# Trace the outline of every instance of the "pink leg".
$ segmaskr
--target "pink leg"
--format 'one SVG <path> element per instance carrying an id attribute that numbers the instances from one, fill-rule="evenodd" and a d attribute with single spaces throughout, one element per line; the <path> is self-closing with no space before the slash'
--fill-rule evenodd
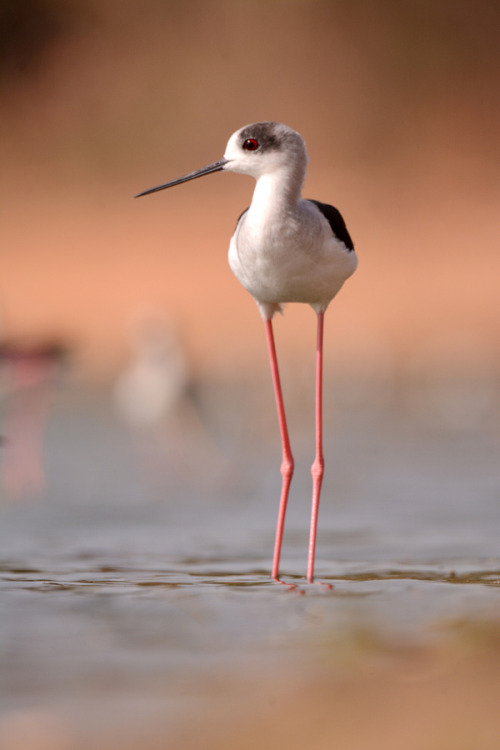
<path id="1" fill-rule="evenodd" d="M 324 312 L 318 312 L 317 333 L 316 366 L 316 454 L 314 462 L 311 468 L 313 483 L 312 506 L 309 545 L 307 573 L 307 579 L 312 584 L 314 577 L 315 551 L 317 526 L 320 496 L 324 470 L 324 466 L 322 432 L 322 386 L 323 334 Z"/>
<path id="2" fill-rule="evenodd" d="M 285 413 L 281 387 L 271 318 L 267 319 L 265 323 L 270 362 L 282 443 L 282 463 L 281 467 L 282 481 L 282 486 L 276 533 L 272 573 L 272 579 L 279 581 L 279 568 L 281 548 L 289 490 L 294 468 L 294 461 L 291 450 Z"/>

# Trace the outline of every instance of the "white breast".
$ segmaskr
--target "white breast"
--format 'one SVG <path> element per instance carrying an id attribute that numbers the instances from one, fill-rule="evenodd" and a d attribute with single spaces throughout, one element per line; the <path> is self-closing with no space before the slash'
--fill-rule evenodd
<path id="1" fill-rule="evenodd" d="M 278 308 L 280 303 L 299 302 L 311 304 L 316 309 L 325 309 L 357 266 L 357 256 L 333 236 L 330 226 L 315 205 L 302 200 L 291 210 L 274 206 L 270 221 L 261 205 L 259 212 L 253 212 L 254 201 L 250 210 L 243 215 L 231 240 L 229 251 L 229 265 L 240 282 L 262 307 L 262 303 Z"/>

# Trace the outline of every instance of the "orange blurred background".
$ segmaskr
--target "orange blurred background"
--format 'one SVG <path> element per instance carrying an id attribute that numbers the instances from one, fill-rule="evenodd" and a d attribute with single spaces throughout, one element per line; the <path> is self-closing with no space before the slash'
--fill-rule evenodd
<path id="1" fill-rule="evenodd" d="M 232 276 L 225 257 L 237 216 L 251 201 L 252 179 L 221 173 L 135 202 L 132 195 L 222 157 L 230 133 L 247 123 L 260 120 L 282 120 L 306 138 L 310 159 L 305 195 L 335 204 L 344 215 L 360 256 L 359 269 L 329 309 L 326 337 L 331 366 L 345 373 L 383 372 L 398 378 L 421 370 L 499 374 L 498 219 L 499 5 L 485 0 L 421 0 L 417 2 L 320 0 L 271 2 L 124 0 L 12 0 L 2 3 L 2 247 L 0 299 L 2 336 L 11 339 L 60 338 L 73 346 L 82 372 L 93 378 L 108 378 L 124 360 L 131 321 L 143 311 L 166 312 L 178 326 L 195 372 L 210 377 L 243 377 L 266 368 L 263 327 L 253 301 Z M 310 309 L 290 306 L 276 328 L 281 355 L 293 362 L 314 354 L 314 317 Z"/>

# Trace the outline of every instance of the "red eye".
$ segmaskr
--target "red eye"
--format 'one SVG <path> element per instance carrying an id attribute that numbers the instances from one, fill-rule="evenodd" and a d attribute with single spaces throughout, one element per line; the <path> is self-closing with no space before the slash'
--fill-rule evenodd
<path id="1" fill-rule="evenodd" d="M 243 149 L 250 151 L 254 151 L 258 149 L 259 145 L 258 141 L 255 139 L 250 138 L 250 139 L 245 140 L 243 144 Z"/>

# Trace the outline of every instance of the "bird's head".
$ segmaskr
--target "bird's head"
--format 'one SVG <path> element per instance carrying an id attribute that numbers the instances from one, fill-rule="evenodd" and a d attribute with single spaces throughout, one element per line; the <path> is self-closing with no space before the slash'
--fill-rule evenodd
<path id="1" fill-rule="evenodd" d="M 234 133 L 230 138 L 223 158 L 182 177 L 142 192 L 134 197 L 139 197 L 165 189 L 217 171 L 230 171 L 250 175 L 257 179 L 264 175 L 283 173 L 295 174 L 299 183 L 304 175 L 307 162 L 307 155 L 304 140 L 298 133 L 287 126 L 276 122 L 260 122 L 245 126 Z"/>
<path id="2" fill-rule="evenodd" d="M 281 171 L 299 169 L 303 172 L 307 163 L 307 155 L 304 141 L 300 134 L 283 124 L 274 122 L 258 122 L 243 127 L 234 133 L 229 139 L 224 156 L 225 161 L 224 170 L 251 175 L 257 179 L 263 175 Z"/>

